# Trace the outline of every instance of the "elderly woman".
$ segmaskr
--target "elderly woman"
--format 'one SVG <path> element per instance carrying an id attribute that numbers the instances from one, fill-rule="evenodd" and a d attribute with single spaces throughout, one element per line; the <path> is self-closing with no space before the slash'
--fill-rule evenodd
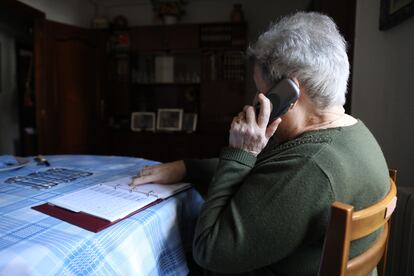
<path id="1" fill-rule="evenodd" d="M 349 73 L 349 66 L 344 39 L 339 33 L 335 24 L 329 17 L 316 13 L 299 12 L 274 24 L 249 47 L 248 53 L 254 61 L 254 79 L 258 92 L 254 100 L 260 103 L 260 113 L 256 116 L 254 106 L 246 106 L 233 121 L 230 131 L 229 146 L 223 149 L 218 159 L 178 161 L 146 168 L 144 173 L 134 179 L 134 185 L 150 182 L 169 183 L 185 180 L 199 186 L 208 185 L 208 192 L 197 223 L 193 246 L 193 255 L 199 265 L 211 273 L 236 273 L 254 275 L 317 275 L 330 204 L 336 200 L 352 204 L 357 210 L 372 204 L 385 196 L 389 189 L 388 168 L 381 150 L 374 137 L 362 122 L 345 113 L 343 108 Z M 265 94 L 283 78 L 291 79 L 300 89 L 300 96 L 287 112 L 279 118 L 269 122 L 270 104 Z M 375 237 L 370 236 L 351 244 L 351 258 L 367 247 Z"/>

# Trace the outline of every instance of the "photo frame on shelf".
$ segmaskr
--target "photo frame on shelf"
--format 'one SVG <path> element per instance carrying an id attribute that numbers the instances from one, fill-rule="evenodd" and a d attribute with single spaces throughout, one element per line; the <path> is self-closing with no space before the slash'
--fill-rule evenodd
<path id="1" fill-rule="evenodd" d="M 380 19 L 379 30 L 386 30 L 397 25 L 408 18 L 414 15 L 414 0 L 381 0 L 380 7 Z"/>
<path id="2" fill-rule="evenodd" d="M 180 109 L 160 108 L 162 109 L 158 109 L 157 120 L 157 130 L 162 131 L 180 131 L 182 130 L 183 110 L 184 109 Z"/>
<path id="3" fill-rule="evenodd" d="M 197 113 L 184 113 L 183 115 L 182 130 L 188 133 L 191 133 L 196 131 L 197 123 L 197 117 L 198 117 Z"/>
<path id="4" fill-rule="evenodd" d="M 140 132 L 141 131 L 155 131 L 155 112 L 132 112 L 131 115 L 131 130 L 134 131 Z"/>

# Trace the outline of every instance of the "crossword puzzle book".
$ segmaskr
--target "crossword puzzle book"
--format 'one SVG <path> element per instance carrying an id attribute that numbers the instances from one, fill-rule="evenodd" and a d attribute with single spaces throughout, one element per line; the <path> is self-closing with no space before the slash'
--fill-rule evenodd
<path id="1" fill-rule="evenodd" d="M 33 209 L 60 219 L 93 232 L 97 232 L 106 228 L 138 212 L 190 187 L 189 183 L 181 183 L 172 185 L 150 184 L 141 185 L 134 188 L 129 187 L 130 177 L 127 177 L 114 181 L 98 184 L 57 197 L 50 200 L 46 203 L 38 206 L 32 207 Z"/>

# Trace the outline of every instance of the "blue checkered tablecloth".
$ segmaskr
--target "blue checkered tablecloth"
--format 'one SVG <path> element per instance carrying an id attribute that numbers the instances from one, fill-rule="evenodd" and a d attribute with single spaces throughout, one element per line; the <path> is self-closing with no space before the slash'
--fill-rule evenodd
<path id="1" fill-rule="evenodd" d="M 136 174 L 141 167 L 156 163 L 148 160 L 129 157 L 102 156 L 60 155 L 62 156 L 46 156 L 52 167 L 39 166 L 33 161 L 21 168 L 11 171 L 0 171 L 0 275 L 153 275 L 188 275 L 188 270 L 184 253 L 191 248 L 191 241 L 194 225 L 203 200 L 193 188 L 166 200 L 116 224 L 98 233 L 91 232 L 36 211 L 30 208 L 57 196 L 94 184 Z M 33 172 L 43 171 L 53 167 L 60 167 L 90 171 L 93 175 L 67 183 L 63 183 L 48 189 L 35 189 L 29 186 L 5 183 L 6 179 L 18 175 L 23 176 Z"/>

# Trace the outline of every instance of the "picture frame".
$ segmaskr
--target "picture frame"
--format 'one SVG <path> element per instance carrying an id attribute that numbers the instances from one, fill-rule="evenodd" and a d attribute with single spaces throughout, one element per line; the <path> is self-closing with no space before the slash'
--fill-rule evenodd
<path id="1" fill-rule="evenodd" d="M 399 24 L 408 18 L 414 15 L 414 0 L 381 0 L 380 7 L 380 18 L 379 29 L 383 31 L 391 28 Z"/>
<path id="2" fill-rule="evenodd" d="M 198 117 L 197 113 L 184 113 L 183 116 L 182 130 L 188 133 L 191 133 L 196 131 L 197 123 L 197 117 Z"/>
<path id="3" fill-rule="evenodd" d="M 155 112 L 132 112 L 131 115 L 131 130 L 134 131 L 138 132 L 145 131 L 150 131 L 154 132 L 155 130 Z"/>
<path id="4" fill-rule="evenodd" d="M 157 130 L 162 131 L 181 131 L 182 127 L 183 111 L 183 109 L 161 108 L 157 110 Z"/>

